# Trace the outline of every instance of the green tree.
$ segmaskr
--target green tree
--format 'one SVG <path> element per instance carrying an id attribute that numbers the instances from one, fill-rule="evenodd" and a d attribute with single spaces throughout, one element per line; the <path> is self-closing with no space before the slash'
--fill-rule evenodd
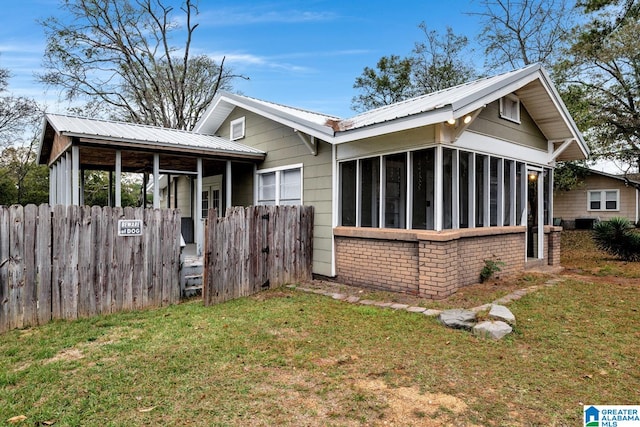
<path id="1" fill-rule="evenodd" d="M 620 161 L 633 169 L 640 170 L 640 44 L 640 2 L 632 0 L 586 0 L 578 3 L 588 23 L 575 28 L 571 43 L 565 54 L 566 59 L 560 62 L 556 68 L 565 83 L 566 92 L 570 92 L 573 97 L 567 104 L 583 122 L 586 138 L 595 157 Z"/>
<path id="2" fill-rule="evenodd" d="M 412 71 L 412 60 L 409 58 L 401 58 L 396 55 L 381 57 L 374 69 L 366 66 L 361 76 L 357 77 L 353 87 L 362 92 L 352 99 L 352 109 L 356 111 L 365 111 L 398 102 L 411 97 L 415 93 L 411 79 Z"/>
<path id="3" fill-rule="evenodd" d="M 424 22 L 419 25 L 426 39 L 416 43 L 411 55 L 402 59 L 399 55 L 391 55 L 380 58 L 375 68 L 365 67 L 363 74 L 356 78 L 353 88 L 361 92 L 352 99 L 352 109 L 356 111 L 365 111 L 391 104 L 416 96 L 444 89 L 471 80 L 475 75 L 473 68 L 462 55 L 469 43 L 466 37 L 458 36 L 449 28 L 444 36 L 428 28 Z"/>
<path id="4" fill-rule="evenodd" d="M 224 59 L 219 63 L 204 55 L 193 56 L 191 46 L 195 30 L 199 25 L 193 21 L 199 10 L 193 0 L 185 0 L 178 12 L 161 0 L 63 0 L 61 6 L 65 19 L 50 17 L 42 22 L 48 40 L 44 58 L 46 72 L 38 77 L 45 84 L 60 88 L 69 99 L 84 99 L 94 106 L 108 107 L 116 118 L 134 122 L 187 130 L 191 130 L 219 89 L 228 89 L 235 76 L 224 65 Z M 181 42 L 173 44 L 181 36 Z"/>
<path id="5" fill-rule="evenodd" d="M 0 204 L 6 205 L 17 204 L 40 204 L 48 202 L 48 193 L 49 189 L 48 178 L 48 168 L 43 165 L 38 165 L 36 161 L 36 154 L 31 147 L 7 147 L 0 154 L 0 186 L 2 195 L 0 197 Z"/>
<path id="6" fill-rule="evenodd" d="M 93 171 L 85 174 L 84 181 L 84 204 L 88 206 L 106 206 L 110 205 L 109 200 L 109 179 L 108 172 L 100 171 Z M 126 175 L 121 180 L 122 193 L 121 191 L 121 206 L 126 207 L 130 206 L 134 207 L 142 205 L 141 185 L 141 181 Z"/>

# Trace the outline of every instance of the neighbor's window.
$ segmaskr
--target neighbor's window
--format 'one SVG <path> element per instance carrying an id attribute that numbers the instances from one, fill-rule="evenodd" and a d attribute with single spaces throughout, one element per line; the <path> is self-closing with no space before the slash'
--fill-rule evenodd
<path id="1" fill-rule="evenodd" d="M 241 118 L 231 121 L 230 126 L 230 139 L 233 140 L 244 138 L 245 134 L 245 117 L 241 117 Z"/>
<path id="2" fill-rule="evenodd" d="M 619 190 L 597 190 L 593 191 L 588 191 L 588 210 L 601 211 L 615 211 L 619 210 Z"/>
<path id="3" fill-rule="evenodd" d="M 257 172 L 258 176 L 257 183 L 258 188 L 257 195 L 257 204 L 262 205 L 300 205 L 302 202 L 302 170 L 301 166 L 280 168 L 275 170 L 271 169 Z"/>
<path id="4" fill-rule="evenodd" d="M 508 95 L 501 98 L 500 101 L 500 117 L 520 124 L 520 102 L 519 98 L 514 95 Z"/>

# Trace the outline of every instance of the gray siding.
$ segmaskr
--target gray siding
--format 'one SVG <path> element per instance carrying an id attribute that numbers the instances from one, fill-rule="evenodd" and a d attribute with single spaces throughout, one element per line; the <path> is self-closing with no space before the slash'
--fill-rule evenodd
<path id="1" fill-rule="evenodd" d="M 474 122 L 469 126 L 469 130 L 526 146 L 546 151 L 548 148 L 548 142 L 523 105 L 521 103 L 521 122 L 520 124 L 504 119 L 500 117 L 499 102 L 498 100 L 487 105 L 481 112 Z"/>
<path id="2" fill-rule="evenodd" d="M 314 157 L 291 128 L 240 108 L 235 108 L 218 130 L 217 135 L 228 138 L 230 131 L 230 121 L 245 116 L 245 137 L 237 142 L 262 150 L 267 153 L 266 159 L 257 166 L 258 170 L 303 163 L 303 204 L 313 205 L 315 209 L 314 226 L 313 273 L 331 276 L 332 246 L 332 178 L 331 147 L 327 142 L 318 141 L 318 154 Z M 233 200 L 234 204 L 249 205 L 253 204 L 253 173 L 247 168 L 244 174 L 234 172 L 234 193 Z"/>

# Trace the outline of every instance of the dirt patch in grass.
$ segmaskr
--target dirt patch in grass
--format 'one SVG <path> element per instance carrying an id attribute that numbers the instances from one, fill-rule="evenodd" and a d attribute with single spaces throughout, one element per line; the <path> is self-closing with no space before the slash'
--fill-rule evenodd
<path id="1" fill-rule="evenodd" d="M 373 393 L 386 402 L 388 406 L 383 416 L 386 425 L 411 425 L 429 427 L 439 427 L 450 423 L 450 415 L 458 415 L 467 411 L 468 407 L 461 399 L 451 395 L 439 393 L 421 393 L 417 387 L 399 387 L 395 388 L 389 387 L 382 380 L 360 380 L 355 383 L 356 387 L 366 392 Z"/>
<path id="2" fill-rule="evenodd" d="M 363 300 L 383 301 L 437 309 L 460 308 L 471 308 L 491 302 L 516 290 L 544 283 L 551 276 L 537 273 L 525 273 L 491 280 L 484 283 L 478 283 L 463 287 L 450 297 L 440 300 L 434 300 L 407 294 L 381 291 L 324 280 L 315 280 L 299 285 L 305 288 L 357 297 Z"/>
<path id="3" fill-rule="evenodd" d="M 71 361 L 83 359 L 84 355 L 82 351 L 78 349 L 74 348 L 66 349 L 61 351 L 53 357 L 45 361 L 44 364 L 48 364 L 60 361 Z"/>

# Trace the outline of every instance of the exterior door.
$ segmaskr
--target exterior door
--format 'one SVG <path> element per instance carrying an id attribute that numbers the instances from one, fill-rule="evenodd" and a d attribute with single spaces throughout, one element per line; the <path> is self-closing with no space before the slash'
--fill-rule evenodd
<path id="1" fill-rule="evenodd" d="M 543 194 L 544 176 L 542 171 L 531 169 L 527 170 L 527 234 L 526 238 L 527 244 L 527 259 L 543 259 L 544 227 L 544 204 Z"/>

